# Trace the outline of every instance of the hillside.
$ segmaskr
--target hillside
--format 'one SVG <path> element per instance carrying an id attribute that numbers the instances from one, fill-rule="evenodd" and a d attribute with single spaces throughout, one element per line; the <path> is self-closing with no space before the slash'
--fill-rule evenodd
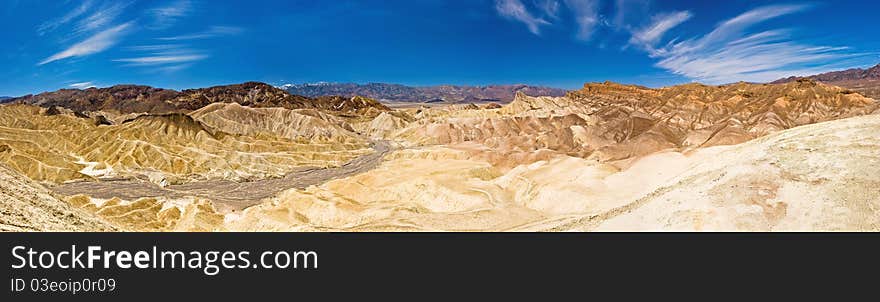
<path id="1" fill-rule="evenodd" d="M 391 109 L 367 97 L 301 97 L 255 82 L 177 92 L 163 103 L 174 106 L 173 112 L 120 114 L 106 111 L 76 111 L 53 105 L 6 104 L 0 107 L 0 161 L 12 172 L 40 182 L 69 204 L 125 230 L 228 230 L 365 231 L 642 230 L 876 230 L 876 166 L 880 103 L 850 90 L 808 79 L 779 84 L 680 85 L 656 89 L 615 83 L 589 83 L 562 96 L 529 96 L 521 92 L 506 105 L 445 104 L 438 106 Z M 141 100 L 169 92 L 136 86 Z M 100 102 L 112 108 L 121 103 Z"/>
<path id="2" fill-rule="evenodd" d="M 721 145 L 737 144 L 781 130 L 812 123 L 878 112 L 880 103 L 844 89 L 810 81 L 799 81 L 782 85 L 740 83 L 722 86 L 690 84 L 657 89 L 611 83 L 588 83 L 583 89 L 569 92 L 566 97 L 530 97 L 520 93 L 513 102 L 499 109 L 481 109 L 477 107 L 452 107 L 420 110 L 417 114 L 397 116 L 386 115 L 368 131 L 376 136 L 405 140 L 418 145 L 476 143 L 480 145 L 479 152 L 496 164 L 513 165 L 557 154 L 593 158 L 602 162 L 630 159 L 667 149 L 684 150 Z"/>
<path id="3" fill-rule="evenodd" d="M 669 151 L 644 156 L 625 169 L 575 157 L 560 156 L 502 171 L 486 161 L 469 157 L 466 152 L 446 147 L 399 151 L 375 170 L 346 179 L 335 180 L 315 188 L 288 191 L 227 220 L 226 228 L 240 230 L 331 231 L 672 231 L 880 231 L 880 185 L 875 177 L 880 171 L 880 143 L 876 134 L 880 129 L 880 115 L 870 115 L 797 127 L 738 145 L 713 147 L 684 153 Z"/>
<path id="4" fill-rule="evenodd" d="M 91 180 L 101 177 L 136 177 L 163 180 L 168 183 L 186 182 L 195 179 L 228 179 L 237 180 L 274 177 L 280 177 L 300 167 L 322 167 L 335 166 L 369 151 L 365 140 L 342 128 L 343 124 L 330 117 L 313 117 L 306 114 L 285 111 L 281 108 L 267 111 L 217 112 L 196 115 L 197 119 L 189 115 L 178 113 L 140 115 L 117 124 L 96 124 L 93 119 L 71 113 L 50 113 L 51 109 L 16 104 L 0 106 L 0 161 L 34 180 L 58 183 L 74 180 Z M 294 125 L 281 125 L 267 114 L 303 123 L 301 130 L 283 129 Z M 230 116 L 241 116 L 249 127 L 241 127 L 229 122 Z M 321 125 L 321 129 L 309 129 L 314 125 Z"/>
<path id="5" fill-rule="evenodd" d="M 0 231 L 112 231 L 117 229 L 90 213 L 75 208 L 53 196 L 48 190 L 24 176 L 0 164 L 0 206 Z"/>
<path id="6" fill-rule="evenodd" d="M 876 66 L 866 69 L 855 68 L 841 71 L 837 71 L 820 74 L 804 77 L 790 77 L 771 82 L 776 84 L 792 82 L 802 78 L 807 78 L 828 84 L 848 88 L 860 93 L 868 97 L 876 99 L 880 99 L 880 63 Z"/>

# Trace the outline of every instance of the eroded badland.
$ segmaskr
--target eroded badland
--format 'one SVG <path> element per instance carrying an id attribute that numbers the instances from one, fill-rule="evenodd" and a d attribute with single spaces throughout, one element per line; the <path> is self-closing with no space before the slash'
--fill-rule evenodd
<path id="1" fill-rule="evenodd" d="M 0 108 L 0 230 L 149 231 L 579 231 L 704 230 L 777 231 L 791 230 L 845 231 L 880 231 L 880 103 L 856 92 L 807 79 L 778 84 L 683 85 L 657 89 L 611 83 L 590 83 L 561 97 L 518 95 L 508 104 L 456 104 L 391 108 L 375 100 L 361 97 L 300 97 L 260 82 L 178 91 L 136 86 L 64 90 L 15 99 Z"/>

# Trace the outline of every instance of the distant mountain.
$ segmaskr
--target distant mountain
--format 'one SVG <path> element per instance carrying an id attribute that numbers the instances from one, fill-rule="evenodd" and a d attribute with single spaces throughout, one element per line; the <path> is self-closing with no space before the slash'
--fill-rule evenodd
<path id="1" fill-rule="evenodd" d="M 12 99 L 12 97 L 4 96 L 0 96 L 0 104 L 7 102 L 7 100 Z"/>
<path id="2" fill-rule="evenodd" d="M 875 99 L 880 100 L 880 64 L 867 69 L 856 68 L 840 71 L 831 72 L 804 77 L 790 77 L 771 82 L 774 84 L 785 83 L 795 81 L 799 79 L 807 78 L 828 84 L 842 87 L 850 89 L 860 93 L 868 97 Z"/>
<path id="3" fill-rule="evenodd" d="M 313 97 L 333 95 L 350 96 L 364 96 L 382 101 L 403 102 L 429 102 L 462 103 L 496 102 L 507 103 L 513 100 L 518 91 L 531 96 L 564 96 L 567 90 L 537 86 L 530 86 L 521 84 L 513 85 L 465 86 L 444 85 L 438 86 L 416 87 L 397 84 L 375 83 L 364 84 L 344 83 L 330 83 L 322 82 L 311 84 L 287 84 L 279 86 L 292 94 Z"/>
<path id="4" fill-rule="evenodd" d="M 114 111 L 122 113 L 154 113 L 187 112 L 198 109 L 213 103 L 237 103 L 241 105 L 253 107 L 281 107 L 289 109 L 322 109 L 344 113 L 359 113 L 365 110 L 374 111 L 384 111 L 388 108 L 374 100 L 362 97 L 323 96 L 314 98 L 291 94 L 283 90 L 264 83 L 254 82 L 248 82 L 239 84 L 216 86 L 207 88 L 189 89 L 178 92 L 174 90 L 135 85 L 117 85 L 105 88 L 65 89 L 9 99 L 4 101 L 48 107 L 63 107 L 77 112 L 100 111 Z"/>

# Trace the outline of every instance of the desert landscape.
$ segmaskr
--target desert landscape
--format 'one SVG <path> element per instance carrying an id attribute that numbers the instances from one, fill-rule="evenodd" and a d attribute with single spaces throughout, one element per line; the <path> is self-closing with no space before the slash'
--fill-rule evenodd
<path id="1" fill-rule="evenodd" d="M 0 56 L 0 231 L 250 232 L 255 231 L 365 232 L 738 231 L 880 231 L 880 47 L 874 27 L 864 25 L 880 5 L 869 1 L 799 3 L 776 1 L 528 0 L 432 1 L 143 1 L 78 0 L 72 1 L 9 1 L 0 7 L 4 46 Z"/>
<path id="2" fill-rule="evenodd" d="M 880 102 L 852 90 L 824 83 L 821 79 L 800 78 L 769 84 L 738 83 L 714 86 L 693 83 L 656 89 L 608 82 L 590 83 L 561 95 L 527 95 L 521 86 L 511 86 L 512 100 L 465 104 L 459 99 L 390 107 L 372 98 L 357 96 L 301 96 L 258 82 L 179 91 L 133 85 L 63 90 L 7 99 L 0 108 L 0 197 L 3 201 L 0 228 L 11 231 L 629 231 L 880 231 Z"/>

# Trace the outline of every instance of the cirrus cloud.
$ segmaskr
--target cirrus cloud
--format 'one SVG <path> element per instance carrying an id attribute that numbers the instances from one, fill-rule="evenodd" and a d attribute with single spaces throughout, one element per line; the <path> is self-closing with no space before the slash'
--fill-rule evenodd
<path id="1" fill-rule="evenodd" d="M 631 46 L 656 60 L 654 66 L 675 75 L 711 84 L 728 83 L 738 81 L 765 82 L 793 75 L 804 75 L 863 65 L 870 53 L 858 53 L 847 47 L 830 45 L 818 45 L 798 39 L 793 30 L 782 28 L 754 30 L 761 24 L 769 20 L 802 12 L 813 8 L 816 4 L 792 4 L 770 5 L 754 8 L 717 24 L 707 34 L 690 37 L 667 38 L 670 32 L 689 21 L 695 15 L 690 9 L 659 13 L 651 13 L 651 1 L 615 0 L 613 5 L 603 5 L 603 0 L 539 0 L 533 0 L 531 7 L 519 0 L 495 0 L 495 9 L 500 16 L 525 24 L 531 33 L 539 36 L 544 25 L 566 25 L 560 17 L 570 16 L 573 21 L 576 40 L 589 41 L 601 34 L 608 34 L 612 37 L 601 37 L 600 47 L 604 47 L 605 43 L 617 39 L 612 35 L 629 35 L 622 50 L 626 50 Z M 605 15 L 614 16 L 611 20 L 606 20 Z M 553 20 L 557 24 L 551 24 L 545 17 Z M 614 30 L 600 30 L 604 26 Z"/>
<path id="2" fill-rule="evenodd" d="M 73 83 L 68 86 L 77 89 L 82 89 L 93 88 L 97 86 L 93 84 L 93 82 L 88 81 L 90 82 L 85 82 Z"/>
<path id="3" fill-rule="evenodd" d="M 181 54 L 179 55 L 160 55 L 118 59 L 112 60 L 118 62 L 131 63 L 132 65 L 141 66 L 158 65 L 176 63 L 191 62 L 201 60 L 207 58 L 207 55 L 199 54 Z"/>
<path id="4" fill-rule="evenodd" d="M 598 11 L 599 1 L 595 0 L 566 0 L 565 3 L 572 13 L 578 26 L 576 37 L 578 40 L 587 41 L 591 39 L 596 29 L 602 22 L 602 18 Z"/>
<path id="5" fill-rule="evenodd" d="M 849 51 L 848 47 L 813 45 L 798 41 L 793 37 L 791 29 L 772 29 L 755 32 L 748 29 L 758 24 L 779 17 L 803 11 L 812 7 L 808 5 L 772 5 L 753 9 L 720 23 L 710 32 L 700 37 L 696 37 L 678 42 L 674 40 L 661 47 L 654 48 L 654 44 L 665 31 L 687 20 L 689 15 L 669 15 L 659 19 L 645 31 L 633 36 L 633 41 L 640 43 L 650 56 L 659 60 L 655 65 L 675 74 L 711 84 L 720 84 L 738 81 L 765 82 L 788 76 L 824 72 L 845 65 L 845 60 L 861 55 Z"/>
<path id="6" fill-rule="evenodd" d="M 50 21 L 45 22 L 40 24 L 37 29 L 38 36 L 42 36 L 49 32 L 54 30 L 60 26 L 68 23 L 74 20 L 87 12 L 93 6 L 93 1 L 84 1 L 73 9 L 69 11 L 63 16 L 57 19 Z"/>
<path id="7" fill-rule="evenodd" d="M 68 48 L 49 57 L 38 63 L 38 65 L 42 65 L 67 58 L 76 57 L 81 57 L 101 52 L 116 44 L 121 37 L 123 37 L 132 26 L 133 22 L 128 22 L 123 24 L 115 26 L 100 32 L 80 42 L 75 44 Z"/>
<path id="8" fill-rule="evenodd" d="M 629 41 L 629 44 L 639 46 L 645 48 L 652 48 L 663 37 L 666 32 L 691 18 L 692 14 L 688 11 L 678 11 L 680 12 L 666 13 L 657 15 L 652 18 L 652 23 L 645 27 L 634 31 Z"/>
<path id="9" fill-rule="evenodd" d="M 503 17 L 512 20 L 518 21 L 526 25 L 530 32 L 536 35 L 540 35 L 540 26 L 550 25 L 551 23 L 541 18 L 535 17 L 525 6 L 520 0 L 495 0 L 495 8 L 498 14 Z"/>
<path id="10" fill-rule="evenodd" d="M 168 41 L 187 40 L 202 39 L 218 37 L 222 36 L 235 35 L 242 33 L 245 30 L 241 28 L 233 26 L 212 26 L 204 31 L 195 33 L 176 36 L 157 38 L 160 40 Z"/>
<path id="11" fill-rule="evenodd" d="M 94 31 L 105 27 L 111 24 L 119 15 L 123 13 L 124 9 L 131 3 L 119 1 L 104 5 L 78 22 L 74 32 L 79 33 L 85 33 Z"/>
<path id="12" fill-rule="evenodd" d="M 179 19 L 188 15 L 192 10 L 192 1 L 184 0 L 173 2 L 165 6 L 154 8 L 149 10 L 148 13 L 153 19 L 153 23 L 148 27 L 151 29 L 159 30 L 168 28 L 174 25 L 177 21 Z"/>

